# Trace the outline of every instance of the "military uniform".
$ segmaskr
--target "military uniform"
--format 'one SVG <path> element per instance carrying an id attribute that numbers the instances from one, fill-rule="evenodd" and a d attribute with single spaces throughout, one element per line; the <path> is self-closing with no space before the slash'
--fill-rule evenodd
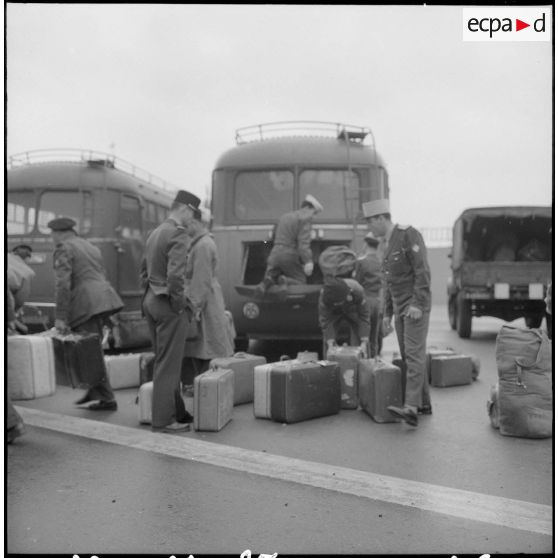
<path id="1" fill-rule="evenodd" d="M 426 373 L 426 344 L 431 306 L 430 273 L 425 245 L 421 235 L 414 227 L 394 225 L 387 246 L 383 247 L 382 265 L 386 286 L 384 315 L 388 318 L 395 317 L 395 327 L 401 354 L 407 365 L 407 377 L 405 397 L 405 404 L 420 408 L 431 404 Z M 420 320 L 411 319 L 405 315 L 410 305 L 420 309 L 422 313 Z"/>
<path id="2" fill-rule="evenodd" d="M 140 277 L 145 293 L 142 305 L 149 328 L 155 354 L 153 383 L 152 422 L 153 430 L 161 429 L 175 422 L 186 422 L 187 415 L 180 392 L 180 381 L 183 353 L 187 329 L 194 310 L 188 300 L 186 294 L 186 265 L 189 240 L 186 229 L 169 218 L 153 231 L 146 240 L 145 255 L 141 264 Z"/>
<path id="3" fill-rule="evenodd" d="M 55 318 L 67 323 L 72 331 L 98 334 L 100 343 L 102 337 L 103 320 L 124 308 L 122 300 L 106 279 L 100 249 L 77 235 L 64 240 L 56 245 L 53 258 L 56 286 L 56 303 Z M 90 387 L 84 401 L 98 399 L 102 401 L 114 401 L 114 395 L 105 370 L 103 378 L 99 384 Z"/>

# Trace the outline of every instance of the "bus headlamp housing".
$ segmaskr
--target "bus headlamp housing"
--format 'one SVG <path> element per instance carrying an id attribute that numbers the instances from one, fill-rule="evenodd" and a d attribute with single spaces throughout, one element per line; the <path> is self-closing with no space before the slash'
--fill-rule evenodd
<path id="1" fill-rule="evenodd" d="M 251 319 L 255 319 L 259 317 L 260 313 L 260 309 L 259 307 L 256 303 L 252 302 L 248 302 L 244 304 L 243 309 L 243 314 L 246 318 Z"/>

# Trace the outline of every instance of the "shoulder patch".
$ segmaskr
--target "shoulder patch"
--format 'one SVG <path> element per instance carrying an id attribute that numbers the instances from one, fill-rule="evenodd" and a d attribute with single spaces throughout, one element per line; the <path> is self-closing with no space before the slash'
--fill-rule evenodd
<path id="1" fill-rule="evenodd" d="M 414 244 L 412 247 L 412 250 L 417 253 L 420 251 L 420 246 L 418 244 Z"/>

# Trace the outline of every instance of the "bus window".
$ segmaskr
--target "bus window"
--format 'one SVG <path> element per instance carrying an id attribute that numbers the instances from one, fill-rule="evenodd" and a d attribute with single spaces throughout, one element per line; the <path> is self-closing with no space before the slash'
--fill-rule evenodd
<path id="1" fill-rule="evenodd" d="M 34 227 L 35 221 L 35 195 L 31 192 L 21 192 L 19 193 L 10 193 L 6 207 L 6 217 L 7 231 L 8 235 L 15 234 L 24 234 L 31 233 Z"/>
<path id="2" fill-rule="evenodd" d="M 325 208 L 320 215 L 320 219 L 326 219 L 344 220 L 349 219 L 359 211 L 360 203 L 359 187 L 360 183 L 358 174 L 352 170 L 350 176 L 348 170 L 303 170 L 300 175 L 300 196 L 301 202 L 309 194 L 315 196 Z M 344 190 L 345 186 L 347 203 L 345 204 Z"/>
<path id="3" fill-rule="evenodd" d="M 48 191 L 42 193 L 39 204 L 38 217 L 38 228 L 40 233 L 47 234 L 51 232 L 47 225 L 50 220 L 61 216 L 70 217 L 76 221 L 76 230 L 81 234 L 85 234 L 91 231 L 92 209 L 92 205 L 91 194 L 87 192 L 71 191 Z"/>
<path id="4" fill-rule="evenodd" d="M 292 210 L 293 206 L 294 176 L 291 171 L 281 170 L 266 170 L 268 171 L 241 172 L 236 176 L 235 185 L 234 215 L 241 220 L 270 220 L 274 222 L 282 214 Z"/>
<path id="5" fill-rule="evenodd" d="M 120 213 L 120 228 L 122 237 L 127 238 L 142 238 L 141 225 L 141 210 L 139 198 L 124 194 L 121 196 Z"/>

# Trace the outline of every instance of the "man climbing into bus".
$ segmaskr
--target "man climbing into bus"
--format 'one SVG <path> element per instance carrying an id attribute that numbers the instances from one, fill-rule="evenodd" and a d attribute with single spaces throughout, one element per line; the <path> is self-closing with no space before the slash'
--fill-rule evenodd
<path id="1" fill-rule="evenodd" d="M 267 268 L 263 280 L 257 287 L 257 293 L 264 294 L 273 284 L 304 284 L 313 271 L 314 265 L 310 244 L 311 238 L 312 217 L 323 210 L 323 206 L 313 195 L 307 195 L 301 205 L 300 209 L 285 214 L 280 218 L 275 231 L 273 247 L 267 261 Z"/>

